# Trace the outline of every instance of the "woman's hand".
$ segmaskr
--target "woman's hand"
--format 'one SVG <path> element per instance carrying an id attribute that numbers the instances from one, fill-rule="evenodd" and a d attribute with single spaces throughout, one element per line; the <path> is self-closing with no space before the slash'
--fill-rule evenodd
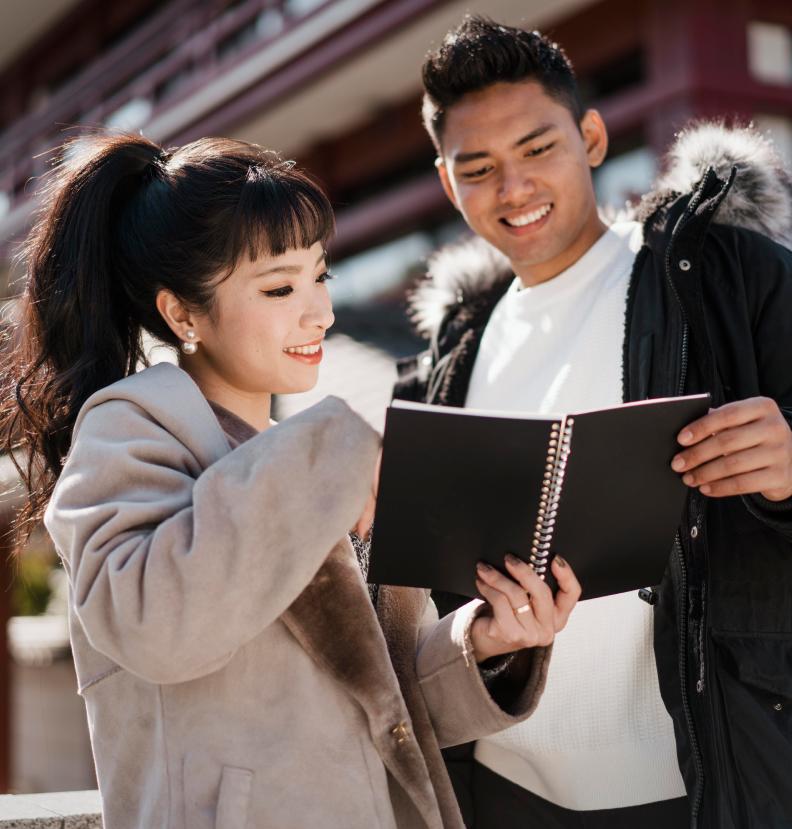
<path id="1" fill-rule="evenodd" d="M 555 598 L 546 583 L 540 579 L 531 566 L 508 554 L 504 560 L 511 579 L 489 565 L 481 563 L 477 566 L 477 588 L 488 604 L 488 608 L 477 617 L 472 624 L 471 635 L 476 661 L 481 662 L 491 657 L 526 648 L 549 645 L 553 642 L 555 634 L 563 629 L 581 594 L 581 587 L 571 568 L 563 558 L 555 556 L 550 566 L 559 585 Z"/>
<path id="2" fill-rule="evenodd" d="M 362 514 L 355 525 L 352 531 L 361 539 L 365 540 L 369 535 L 372 525 L 375 513 L 381 462 L 382 452 L 380 449 L 375 466 L 371 490 Z"/>

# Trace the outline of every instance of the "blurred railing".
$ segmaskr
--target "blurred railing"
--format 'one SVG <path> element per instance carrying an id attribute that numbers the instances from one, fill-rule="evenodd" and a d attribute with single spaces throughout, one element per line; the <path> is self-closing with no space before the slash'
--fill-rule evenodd
<path id="1" fill-rule="evenodd" d="M 340 0 L 241 0 L 230 5 L 220 0 L 198 3 L 193 0 L 171 0 L 168 4 L 100 56 L 41 104 L 37 110 L 21 118 L 0 134 L 0 197 L 5 196 L 1 210 L 7 215 L 28 198 L 27 181 L 45 171 L 50 160 L 45 152 L 65 139 L 64 130 L 73 125 L 141 127 L 279 36 L 300 25 L 319 10 Z"/>

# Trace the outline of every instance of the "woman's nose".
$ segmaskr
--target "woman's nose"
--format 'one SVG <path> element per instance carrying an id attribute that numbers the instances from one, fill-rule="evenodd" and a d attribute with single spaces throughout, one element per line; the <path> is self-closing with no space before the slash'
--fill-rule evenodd
<path id="1" fill-rule="evenodd" d="M 306 310 L 303 317 L 303 325 L 307 328 L 317 327 L 327 331 L 334 323 L 335 319 L 332 309 L 332 304 L 329 295 L 326 291 L 321 291 L 316 299 Z"/>

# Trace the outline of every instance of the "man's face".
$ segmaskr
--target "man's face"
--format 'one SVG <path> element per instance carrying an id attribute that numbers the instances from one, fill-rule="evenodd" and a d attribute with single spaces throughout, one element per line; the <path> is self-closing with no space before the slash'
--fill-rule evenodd
<path id="1" fill-rule="evenodd" d="M 590 169 L 603 161 L 607 147 L 607 136 L 599 114 L 589 109 L 579 127 L 567 107 L 547 95 L 539 83 L 531 82 L 500 83 L 466 96 L 447 110 L 442 137 L 442 154 L 437 167 L 446 192 L 473 231 L 484 238 L 508 257 L 516 274 L 528 285 L 549 280 L 576 261 L 600 236 L 604 228 L 598 216 Z"/>

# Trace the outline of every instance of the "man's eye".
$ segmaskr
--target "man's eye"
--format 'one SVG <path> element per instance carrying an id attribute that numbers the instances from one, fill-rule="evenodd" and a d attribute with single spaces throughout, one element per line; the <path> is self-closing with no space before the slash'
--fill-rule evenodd
<path id="1" fill-rule="evenodd" d="M 531 150 L 526 153 L 526 157 L 535 157 L 543 154 L 549 150 L 554 146 L 554 142 Z"/>
<path id="2" fill-rule="evenodd" d="M 490 167 L 483 167 L 476 170 L 465 172 L 461 174 L 463 179 L 471 180 L 477 178 L 479 178 L 489 172 Z"/>
<path id="3" fill-rule="evenodd" d="M 263 292 L 265 296 L 276 298 L 282 298 L 287 296 L 291 294 L 293 290 L 291 286 L 284 286 L 282 287 Z"/>
<path id="4" fill-rule="evenodd" d="M 316 281 L 320 283 L 324 283 L 335 278 L 335 274 L 328 271 L 321 273 L 317 278 Z"/>

